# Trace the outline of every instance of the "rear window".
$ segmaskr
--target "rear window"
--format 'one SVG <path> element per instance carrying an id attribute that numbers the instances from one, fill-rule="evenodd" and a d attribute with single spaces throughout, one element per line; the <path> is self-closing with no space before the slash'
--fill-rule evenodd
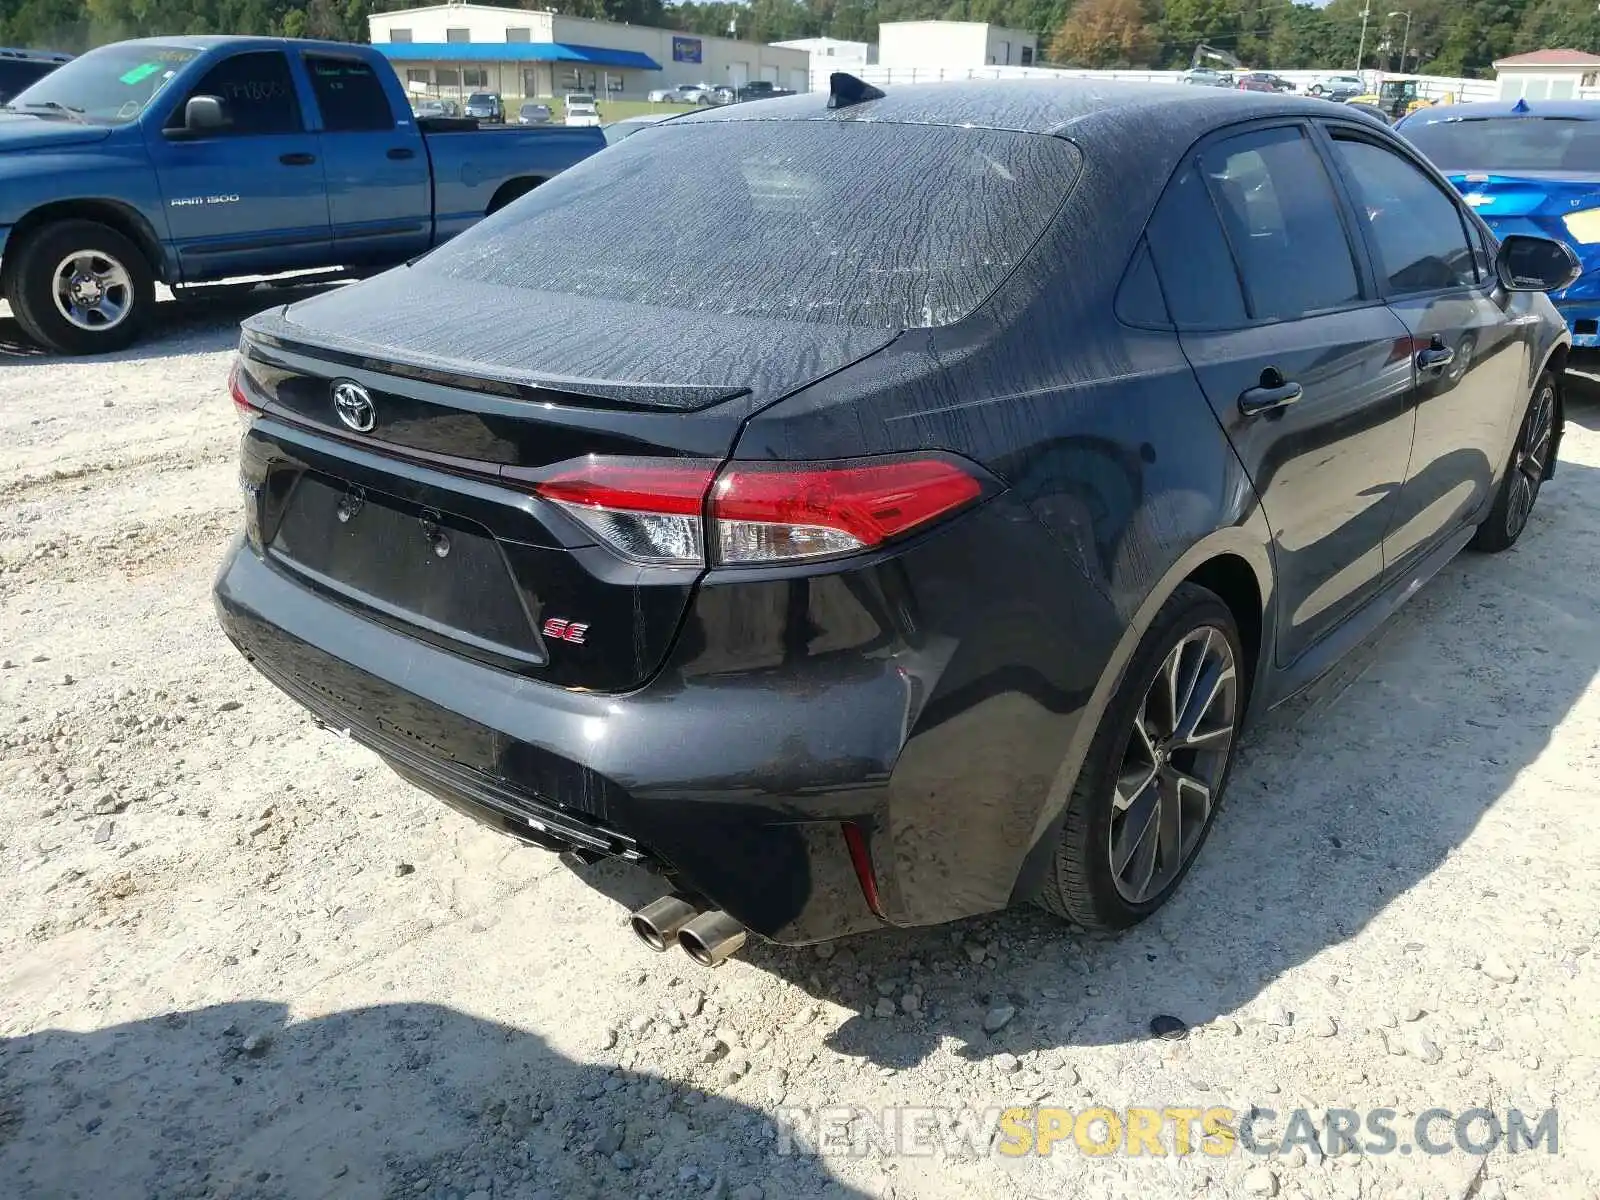
<path id="1" fill-rule="evenodd" d="M 1407 121 L 1401 129 L 1403 136 L 1443 171 L 1456 173 L 1469 171 L 1502 174 L 1536 171 L 1557 171 L 1600 175 L 1600 121 L 1560 117 L 1495 117 L 1446 120 L 1426 123 Z"/>
<path id="2" fill-rule="evenodd" d="M 58 65 L 53 62 L 34 60 L 0 59 L 0 102 L 7 100 L 52 71 Z"/>
<path id="3" fill-rule="evenodd" d="M 701 312 L 897 330 L 948 324 L 962 319 L 995 290 L 1048 225 L 1077 176 L 1081 156 L 1071 144 L 1055 137 L 979 129 L 870 123 L 719 121 L 651 127 L 581 162 L 423 260 L 417 268 L 516 289 L 582 295 Z"/>

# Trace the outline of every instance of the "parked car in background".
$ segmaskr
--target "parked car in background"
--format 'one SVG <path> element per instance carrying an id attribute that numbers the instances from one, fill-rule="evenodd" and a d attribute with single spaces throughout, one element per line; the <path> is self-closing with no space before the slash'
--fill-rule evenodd
<path id="1" fill-rule="evenodd" d="M 70 54 L 22 49 L 0 48 L 0 105 L 4 104 L 27 87 L 72 59 Z"/>
<path id="2" fill-rule="evenodd" d="M 715 103 L 716 86 L 703 82 L 698 84 L 682 85 L 673 89 L 670 98 L 673 102 L 706 105 Z"/>
<path id="3" fill-rule="evenodd" d="M 713 104 L 729 104 L 736 101 L 736 91 L 730 86 L 719 86 L 713 91 L 711 99 Z"/>
<path id="4" fill-rule="evenodd" d="M 629 137 L 411 266 L 247 320 L 231 389 L 245 424 L 239 469 L 248 511 L 214 585 L 222 627 L 256 669 L 331 727 L 376 750 L 409 781 L 525 843 L 654 868 L 662 898 L 633 915 L 641 938 L 715 964 L 752 933 L 790 944 L 952 920 L 1030 899 L 1089 928 L 1124 929 L 1172 897 L 1210 832 L 1245 723 L 1325 675 L 1467 544 L 1488 552 L 1514 545 L 1555 462 L 1568 334 L 1542 290 L 1571 280 L 1572 251 L 1546 238 L 1508 236 L 1499 246 L 1444 179 L 1389 129 L 1320 101 L 1149 85 L 1017 79 L 813 94 L 671 119 Z M 505 312 L 540 312 L 508 337 Z"/>
<path id="5" fill-rule="evenodd" d="M 505 111 L 502 97 L 498 93 L 478 92 L 469 95 L 464 105 L 464 115 L 473 118 L 492 123 L 505 123 Z"/>
<path id="6" fill-rule="evenodd" d="M 553 115 L 550 105 L 538 102 L 525 102 L 520 107 L 518 113 L 518 123 L 522 125 L 543 125 L 551 123 Z"/>
<path id="7" fill-rule="evenodd" d="M 1295 89 L 1291 82 L 1270 72 L 1252 71 L 1238 76 L 1236 85 L 1243 90 L 1268 90 L 1279 93 L 1292 93 Z M 1247 82 L 1252 86 L 1246 87 Z"/>
<path id="8" fill-rule="evenodd" d="M 1381 107 L 1356 100 L 1344 101 L 1344 108 L 1360 112 L 1377 120 L 1384 125 L 1389 125 L 1393 123 L 1387 113 Z"/>
<path id="9" fill-rule="evenodd" d="M 1309 95 L 1344 101 L 1363 94 L 1366 90 L 1366 85 L 1359 75 L 1335 74 L 1322 77 L 1314 81 L 1306 90 Z"/>
<path id="10" fill-rule="evenodd" d="M 618 142 L 635 133 L 676 115 L 670 114 L 646 114 L 629 117 L 602 125 L 602 131 L 608 145 Z"/>
<path id="11" fill-rule="evenodd" d="M 576 92 L 566 94 L 564 98 L 564 123 L 569 126 L 592 127 L 599 127 L 602 123 L 598 105 L 595 96 L 591 93 Z"/>
<path id="12" fill-rule="evenodd" d="M 793 90 L 782 88 L 769 80 L 752 80 L 737 88 L 735 94 L 735 102 L 745 102 L 794 95 Z"/>
<path id="13" fill-rule="evenodd" d="M 652 89 L 647 93 L 647 102 L 654 103 L 674 102 L 677 98 L 677 87 L 672 87 Z"/>
<path id="14" fill-rule="evenodd" d="M 1499 237 L 1526 232 L 1559 239 L 1573 249 L 1583 265 L 1583 276 L 1551 297 L 1572 331 L 1574 346 L 1600 348 L 1600 110 L 1594 102 L 1577 100 L 1536 101 L 1520 100 L 1427 107 L 1400 121 L 1395 129 L 1443 171 L 1477 214 Z"/>
<path id="15" fill-rule="evenodd" d="M 1191 68 L 1184 72 L 1181 78 L 1181 82 L 1188 85 L 1221 87 L 1225 85 L 1225 78 L 1221 72 L 1209 67 L 1200 66 Z"/>
<path id="16" fill-rule="evenodd" d="M 94 353 L 121 348 L 136 340 L 153 307 L 156 281 L 174 286 L 329 267 L 371 273 L 435 247 L 605 144 L 596 130 L 434 129 L 412 118 L 408 99 L 386 58 L 370 46 L 252 37 L 178 36 L 110 44 L 67 63 L 15 96 L 0 123 L 0 286 L 16 318 L 31 338 L 61 353 Z"/>
<path id="17" fill-rule="evenodd" d="M 419 101 L 414 106 L 414 113 L 419 118 L 458 118 L 462 116 L 461 106 L 455 101 L 450 99 L 433 98 Z"/>

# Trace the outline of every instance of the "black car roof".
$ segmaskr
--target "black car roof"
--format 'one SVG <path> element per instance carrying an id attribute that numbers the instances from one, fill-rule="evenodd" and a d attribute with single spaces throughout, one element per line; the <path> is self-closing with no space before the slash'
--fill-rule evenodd
<path id="1" fill-rule="evenodd" d="M 907 86 L 883 85 L 884 97 L 840 108 L 827 109 L 827 93 L 816 92 L 687 114 L 673 125 L 715 121 L 851 121 L 959 126 L 1044 134 L 1092 135 L 1097 128 L 1125 132 L 1131 118 L 1152 136 L 1183 139 L 1186 146 L 1207 129 L 1237 121 L 1280 114 L 1334 116 L 1339 112 L 1325 100 L 1221 89 L 1202 90 L 1175 85 L 1082 79 L 949 82 Z"/>

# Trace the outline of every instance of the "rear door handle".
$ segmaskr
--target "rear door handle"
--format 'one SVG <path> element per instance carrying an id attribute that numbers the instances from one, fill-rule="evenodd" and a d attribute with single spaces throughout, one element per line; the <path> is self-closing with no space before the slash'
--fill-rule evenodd
<path id="1" fill-rule="evenodd" d="M 1445 367 L 1454 361 L 1455 350 L 1446 346 L 1439 337 L 1434 336 L 1429 347 L 1419 352 L 1417 356 L 1417 364 L 1420 369 L 1427 370 Z"/>
<path id="2" fill-rule="evenodd" d="M 1241 393 L 1238 399 L 1239 408 L 1242 415 L 1249 417 L 1284 407 L 1297 401 L 1303 394 L 1303 387 L 1298 383 L 1285 381 L 1280 373 L 1274 368 L 1268 368 L 1262 372 L 1259 386 L 1248 389 Z"/>
<path id="3" fill-rule="evenodd" d="M 306 152 L 295 152 L 293 153 L 286 153 L 279 156 L 280 163 L 287 166 L 303 166 L 315 164 L 316 155 Z"/>
<path id="4" fill-rule="evenodd" d="M 412 158 L 416 155 L 413 149 L 405 147 L 390 148 L 387 152 L 387 158 L 391 160 L 407 160 Z"/>

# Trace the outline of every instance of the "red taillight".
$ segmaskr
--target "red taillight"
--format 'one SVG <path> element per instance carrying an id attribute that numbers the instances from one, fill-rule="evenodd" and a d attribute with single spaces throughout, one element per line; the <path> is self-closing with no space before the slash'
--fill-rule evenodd
<path id="1" fill-rule="evenodd" d="M 231 365 L 228 380 L 229 391 L 235 407 L 236 413 L 242 423 L 247 426 L 260 414 L 260 409 L 247 396 L 244 390 L 242 378 L 243 371 L 239 360 L 236 356 Z"/>
<path id="2" fill-rule="evenodd" d="M 704 564 L 703 506 L 716 471 L 716 463 L 702 460 L 591 458 L 571 463 L 534 487 L 537 494 L 558 504 L 612 549 L 633 561 L 662 566 L 695 566 Z"/>
<path id="3" fill-rule="evenodd" d="M 728 563 L 763 562 L 831 555 L 874 547 L 972 503 L 983 491 L 976 477 L 947 459 L 918 457 L 849 464 L 730 463 L 719 477 L 712 495 L 711 510 L 716 522 L 717 561 Z"/>
<path id="4" fill-rule="evenodd" d="M 537 493 L 565 505 L 698 517 L 702 512 L 705 496 L 715 474 L 715 464 L 699 460 L 604 459 L 593 455 L 538 484 Z"/>
<path id="5" fill-rule="evenodd" d="M 843 822 L 842 829 L 854 871 L 864 898 L 870 910 L 880 918 L 883 914 L 872 861 L 865 834 L 861 826 L 854 822 Z"/>
<path id="6" fill-rule="evenodd" d="M 980 498 L 984 488 L 976 471 L 947 456 L 924 455 L 827 463 L 733 462 L 717 473 L 717 464 L 706 460 L 592 458 L 569 464 L 534 488 L 539 495 L 562 506 L 607 545 L 632 560 L 659 565 L 702 565 L 709 541 L 712 561 L 725 564 L 768 564 L 839 555 L 869 549 L 958 511 Z"/>

